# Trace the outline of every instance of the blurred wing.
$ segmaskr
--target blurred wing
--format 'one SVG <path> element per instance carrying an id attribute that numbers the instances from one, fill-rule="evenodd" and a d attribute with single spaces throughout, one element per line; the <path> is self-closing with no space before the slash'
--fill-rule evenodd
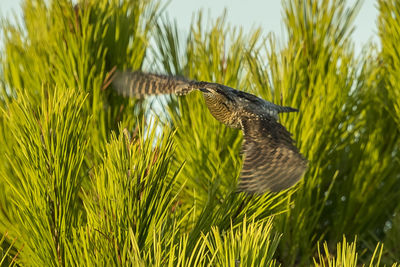
<path id="1" fill-rule="evenodd" d="M 260 119 L 253 119 L 243 118 L 241 121 L 244 138 L 243 148 L 244 156 L 244 160 L 238 190 L 250 193 L 263 193 L 268 190 L 275 192 L 289 188 L 299 181 L 307 168 L 307 162 L 294 145 L 290 133 L 280 124 L 271 117 L 268 116 Z"/>
<path id="2" fill-rule="evenodd" d="M 184 95 L 188 93 L 193 90 L 191 83 L 183 78 L 172 76 L 145 73 L 138 71 L 123 71 L 125 72 L 116 71 L 113 78 L 112 83 L 114 89 L 120 94 L 124 96 L 131 97 L 139 97 L 148 95 L 165 94 L 173 94 Z"/>

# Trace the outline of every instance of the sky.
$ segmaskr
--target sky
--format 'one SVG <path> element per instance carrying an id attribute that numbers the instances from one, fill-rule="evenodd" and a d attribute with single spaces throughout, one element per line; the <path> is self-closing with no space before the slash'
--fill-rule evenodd
<path id="1" fill-rule="evenodd" d="M 261 26 L 266 33 L 273 32 L 280 39 L 283 35 L 283 23 L 281 17 L 282 9 L 280 0 L 249 0 L 245 1 L 241 0 L 171 0 L 167 8 L 168 13 L 170 18 L 177 20 L 179 29 L 187 31 L 194 15 L 198 10 L 202 9 L 213 18 L 220 16 L 226 7 L 227 13 L 227 22 L 235 26 L 242 26 L 245 30 L 249 30 L 253 27 Z M 377 14 L 376 1 L 372 0 L 365 0 L 355 21 L 355 31 L 353 34 L 353 38 L 357 50 L 360 50 L 363 45 L 371 39 L 377 43 L 377 30 L 376 26 Z M 0 0 L 0 17 L 12 17 L 12 11 L 16 12 L 19 17 L 21 13 L 20 8 L 20 0 Z M 350 5 L 356 2 L 356 0 L 349 0 L 346 2 Z"/>

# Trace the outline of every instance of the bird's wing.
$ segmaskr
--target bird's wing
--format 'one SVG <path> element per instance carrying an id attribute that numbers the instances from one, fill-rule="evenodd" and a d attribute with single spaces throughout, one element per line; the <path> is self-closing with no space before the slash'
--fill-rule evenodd
<path id="1" fill-rule="evenodd" d="M 294 145 L 290 133 L 280 124 L 271 117 L 267 116 L 257 119 L 251 118 L 242 118 L 241 123 L 244 134 L 243 153 L 244 151 L 244 160 L 238 190 L 250 193 L 263 193 L 268 190 L 275 192 L 283 190 L 288 188 L 295 184 L 303 175 L 307 167 L 307 162 Z"/>
<path id="2" fill-rule="evenodd" d="M 148 95 L 165 94 L 171 94 L 184 95 L 188 93 L 193 90 L 191 83 L 183 78 L 179 77 L 145 73 L 138 71 L 116 71 L 112 79 L 112 84 L 114 89 L 120 94 L 124 96 L 133 97 L 140 97 Z"/>

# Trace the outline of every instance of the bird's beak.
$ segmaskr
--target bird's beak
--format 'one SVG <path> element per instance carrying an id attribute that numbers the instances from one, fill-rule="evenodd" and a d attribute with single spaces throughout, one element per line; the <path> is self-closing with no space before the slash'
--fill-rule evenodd
<path id="1" fill-rule="evenodd" d="M 210 91 L 208 89 L 204 88 L 200 88 L 198 89 L 204 93 L 209 93 Z"/>

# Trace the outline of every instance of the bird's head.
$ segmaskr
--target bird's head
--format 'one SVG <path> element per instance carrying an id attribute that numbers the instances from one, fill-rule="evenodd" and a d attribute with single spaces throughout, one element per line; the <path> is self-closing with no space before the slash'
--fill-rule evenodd
<path id="1" fill-rule="evenodd" d="M 205 94 L 210 95 L 214 94 L 219 89 L 217 88 L 221 86 L 220 84 L 205 82 L 199 82 L 198 85 L 199 90 Z"/>
<path id="2" fill-rule="evenodd" d="M 232 94 L 232 88 L 220 84 L 214 83 L 203 83 L 199 88 L 199 89 L 203 94 L 206 101 L 209 100 L 221 103 L 221 104 L 232 105 L 235 101 L 234 97 Z"/>
<path id="3" fill-rule="evenodd" d="M 200 83 L 198 88 L 203 94 L 206 104 L 211 114 L 219 121 L 229 126 L 233 127 L 238 128 L 238 123 L 234 119 L 234 115 L 236 108 L 236 101 L 233 93 L 231 88 L 223 85 L 211 83 Z"/>

